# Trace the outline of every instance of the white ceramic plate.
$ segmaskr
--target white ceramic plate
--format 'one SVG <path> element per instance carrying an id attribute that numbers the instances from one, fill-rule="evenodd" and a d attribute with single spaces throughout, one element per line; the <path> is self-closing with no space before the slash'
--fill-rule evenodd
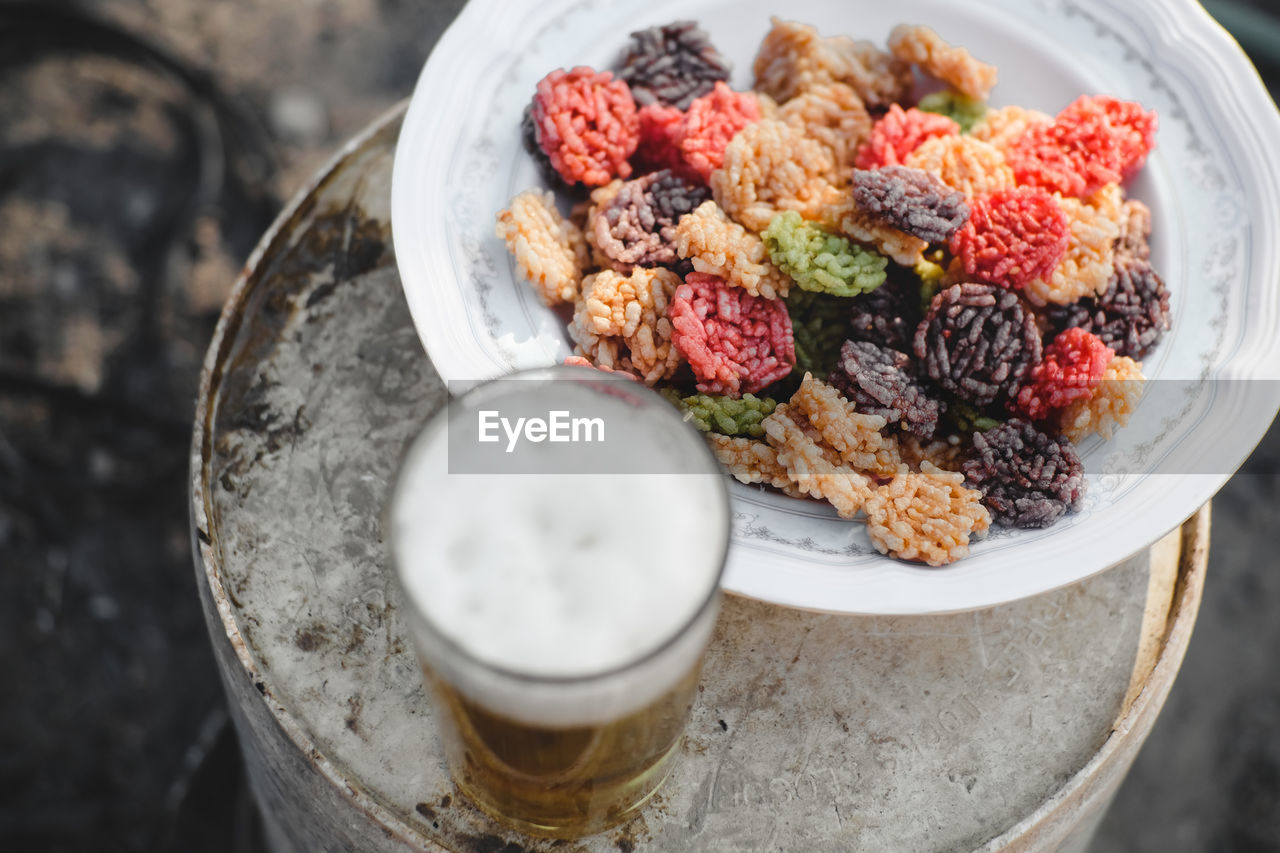
<path id="1" fill-rule="evenodd" d="M 998 531 L 973 547 L 971 557 L 939 570 L 881 558 L 870 545 L 863 523 L 839 521 L 829 508 L 734 483 L 735 533 L 725 586 L 733 592 L 788 605 L 842 612 L 909 614 L 966 610 L 1005 602 L 1062 586 L 1123 560 L 1178 525 L 1213 495 L 1259 441 L 1280 405 L 1280 183 L 1273 147 L 1280 138 L 1280 117 L 1241 50 L 1193 0 L 906 0 L 885 4 L 806 0 L 680 0 L 472 0 L 436 47 L 421 75 L 400 137 L 393 177 L 392 221 L 399 267 L 413 319 L 439 373 L 447 380 L 476 380 L 562 360 L 572 351 L 563 325 L 517 277 L 493 226 L 495 213 L 516 193 L 541 181 L 519 142 L 519 117 L 538 80 L 553 68 L 584 64 L 609 69 L 633 29 L 695 17 L 734 64 L 733 86 L 749 89 L 751 60 L 773 14 L 813 24 L 826 35 L 845 34 L 882 43 L 898 22 L 925 23 L 1001 69 L 992 104 L 1017 104 L 1055 113 L 1081 93 L 1106 93 L 1139 101 L 1159 113 L 1158 149 L 1129 191 L 1154 210 L 1153 261 L 1172 291 L 1173 330 L 1144 363 L 1150 389 L 1136 419 L 1111 442 L 1089 441 L 1080 448 L 1091 474 L 1086 506 L 1046 531 Z"/>

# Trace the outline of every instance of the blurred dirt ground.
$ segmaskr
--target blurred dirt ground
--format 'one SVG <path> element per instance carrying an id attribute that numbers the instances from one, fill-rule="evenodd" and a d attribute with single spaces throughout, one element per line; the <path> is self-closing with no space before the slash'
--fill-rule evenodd
<path id="1" fill-rule="evenodd" d="M 204 348 L 235 274 L 281 204 L 351 135 L 409 93 L 432 42 L 461 5 L 460 0 L 105 0 L 77 3 L 0 1 L 0 685 L 0 850 L 253 850 L 259 847 L 196 596 L 187 535 L 186 464 L 195 387 Z M 1211 569 L 1196 636 L 1166 709 L 1102 829 L 1097 851 L 1280 851 L 1280 619 L 1280 579 L 1273 552 L 1280 521 L 1280 429 L 1274 427 L 1260 450 L 1215 502 Z M 1280 80 L 1280 40 L 1272 55 L 1253 18 L 1248 43 L 1273 81 Z M 1224 21 L 1243 7 L 1217 2 Z"/>

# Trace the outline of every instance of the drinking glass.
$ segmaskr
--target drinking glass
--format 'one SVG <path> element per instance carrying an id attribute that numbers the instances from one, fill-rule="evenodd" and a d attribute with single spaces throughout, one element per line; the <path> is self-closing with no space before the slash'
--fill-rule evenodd
<path id="1" fill-rule="evenodd" d="M 412 442 L 394 489 L 389 515 L 390 540 L 399 586 L 451 774 L 458 788 L 489 814 L 529 834 L 571 837 L 597 832 L 630 816 L 650 798 L 669 773 L 689 717 L 703 655 L 717 615 L 729 533 L 729 503 L 723 475 L 700 435 L 666 400 L 637 382 L 582 367 L 556 367 L 523 373 L 485 384 L 451 401 Z"/>

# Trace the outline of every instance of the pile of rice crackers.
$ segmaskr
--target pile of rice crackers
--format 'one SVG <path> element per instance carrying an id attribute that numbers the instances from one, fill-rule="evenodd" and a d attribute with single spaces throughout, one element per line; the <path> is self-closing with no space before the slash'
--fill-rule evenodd
<path id="1" fill-rule="evenodd" d="M 1170 326 L 1168 290 L 1149 262 L 1150 212 L 1123 190 L 1153 148 L 1157 117 L 1139 105 L 1104 95 L 1083 95 L 1054 115 L 1016 106 L 988 106 L 998 71 L 924 26 L 899 25 L 880 46 L 774 18 L 753 62 L 754 90 L 730 88 L 730 64 L 694 21 L 633 32 L 614 69 L 556 69 L 538 83 L 519 130 L 548 187 L 522 191 L 497 218 L 497 233 L 542 301 L 565 316 L 576 354 L 569 362 L 626 374 L 661 391 L 705 434 L 717 458 L 736 479 L 831 503 L 842 518 L 864 516 L 871 541 L 880 552 L 937 567 L 961 558 L 991 524 L 1044 528 L 1080 506 L 1087 486 L 1075 443 L 1125 423 L 1141 395 L 1141 362 Z"/>

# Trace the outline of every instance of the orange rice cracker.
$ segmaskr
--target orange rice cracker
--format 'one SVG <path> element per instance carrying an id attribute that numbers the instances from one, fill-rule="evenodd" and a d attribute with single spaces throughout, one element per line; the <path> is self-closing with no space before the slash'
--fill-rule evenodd
<path id="1" fill-rule="evenodd" d="M 839 454 L 832 449 L 821 444 L 821 435 L 803 416 L 786 404 L 781 404 L 763 422 L 767 439 L 777 452 L 777 460 L 785 468 L 794 484 L 807 495 L 828 501 L 842 518 L 853 518 L 871 493 L 873 484 L 869 477 L 842 463 Z"/>
<path id="2" fill-rule="evenodd" d="M 932 173 L 950 187 L 969 197 L 1015 187 L 1015 177 L 1004 156 L 997 148 L 970 135 L 957 135 L 934 138 L 926 141 L 907 156 L 903 165 Z"/>
<path id="3" fill-rule="evenodd" d="M 715 200 L 730 217 L 756 232 L 763 231 L 777 212 L 794 209 L 807 219 L 816 220 L 824 206 L 833 202 L 841 193 L 833 186 L 835 163 L 832 153 L 815 140 L 807 138 L 799 131 L 780 121 L 763 120 L 741 130 L 726 147 L 722 166 L 711 175 L 710 183 Z"/>
<path id="4" fill-rule="evenodd" d="M 627 276 L 612 270 L 604 270 L 586 277 L 569 328 L 570 335 L 578 346 L 578 354 L 589 358 L 595 366 L 632 371 L 650 385 L 673 374 L 680 365 L 680 356 L 672 341 L 672 326 L 666 315 L 667 306 L 680 280 L 675 273 L 665 269 L 637 268 Z"/>
<path id="5" fill-rule="evenodd" d="M 1098 434 L 1110 440 L 1116 427 L 1125 425 L 1141 398 L 1145 379 L 1141 371 L 1141 364 L 1126 356 L 1119 356 L 1111 359 L 1104 372 L 1101 382 L 1090 397 L 1070 403 L 1058 415 L 1059 430 L 1075 444 L 1092 434 Z"/>
<path id="6" fill-rule="evenodd" d="M 1053 117 L 1040 111 L 1016 106 L 1007 106 L 988 111 L 984 118 L 969 134 L 972 138 L 989 143 L 1006 154 L 1018 138 L 1032 125 L 1052 123 Z"/>
<path id="7" fill-rule="evenodd" d="M 855 405 L 843 397 L 836 388 L 806 373 L 801 385 L 791 398 L 790 405 L 802 413 L 821 435 L 826 444 L 838 452 L 844 462 L 859 470 L 877 477 L 891 477 L 901 464 L 896 442 L 880 433 L 886 422 L 883 416 L 858 413 Z"/>

